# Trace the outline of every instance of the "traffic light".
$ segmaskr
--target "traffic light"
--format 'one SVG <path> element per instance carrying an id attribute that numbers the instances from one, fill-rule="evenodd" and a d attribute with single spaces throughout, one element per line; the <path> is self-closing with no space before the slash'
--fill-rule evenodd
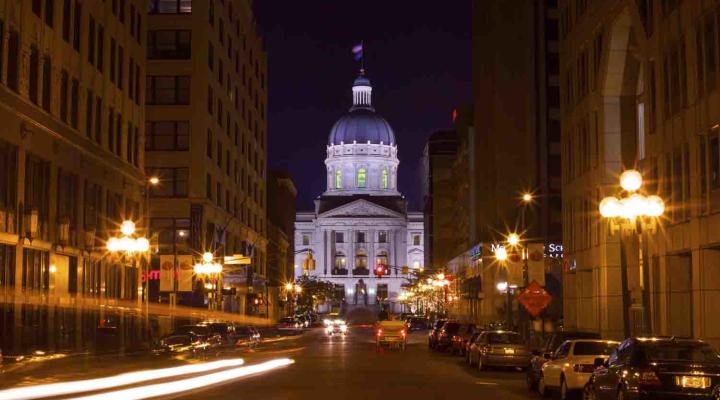
<path id="1" fill-rule="evenodd" d="M 385 265 L 381 264 L 377 264 L 375 270 L 376 275 L 380 278 L 382 278 L 382 277 L 385 273 L 386 272 Z"/>
<path id="2" fill-rule="evenodd" d="M 315 270 L 316 268 L 316 264 L 315 260 L 312 256 L 312 253 L 310 252 L 309 251 L 306 257 L 303 261 L 303 270 L 306 271 Z"/>
<path id="3" fill-rule="evenodd" d="M 407 265 L 403 265 L 401 269 L 402 274 L 408 274 L 409 272 L 409 267 Z"/>

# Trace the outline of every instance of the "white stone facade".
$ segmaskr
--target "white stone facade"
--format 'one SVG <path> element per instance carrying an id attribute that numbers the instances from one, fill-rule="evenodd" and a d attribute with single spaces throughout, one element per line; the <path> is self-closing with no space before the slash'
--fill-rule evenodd
<path id="1" fill-rule="evenodd" d="M 353 90 L 353 107 L 336 125 L 331 133 L 326 156 L 327 189 L 315 202 L 315 211 L 297 213 L 295 228 L 295 276 L 307 274 L 332 282 L 344 293 L 345 300 L 340 304 L 324 305 L 319 311 L 329 311 L 332 307 L 341 310 L 356 307 L 380 308 L 378 304 L 387 305 L 388 311 L 401 312 L 404 308 L 397 301 L 397 297 L 413 271 L 424 267 L 423 214 L 419 212 L 408 212 L 406 201 L 397 189 L 398 150 L 392 130 L 385 120 L 376 114 L 370 103 L 372 89 L 368 80 L 362 75 L 356 80 Z M 316 261 L 316 270 L 303 271 L 303 263 L 307 256 L 310 251 Z M 380 278 L 374 270 L 378 264 L 387 265 L 386 273 Z"/>

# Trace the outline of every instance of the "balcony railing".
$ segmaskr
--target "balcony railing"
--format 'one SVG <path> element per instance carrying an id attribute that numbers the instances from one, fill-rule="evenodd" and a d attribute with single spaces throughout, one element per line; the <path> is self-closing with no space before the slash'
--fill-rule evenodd
<path id="1" fill-rule="evenodd" d="M 344 268 L 333 268 L 331 272 L 332 272 L 332 275 L 348 275 L 348 269 Z"/>
<path id="2" fill-rule="evenodd" d="M 369 275 L 370 273 L 369 269 L 365 268 L 356 268 L 354 269 L 353 270 L 353 275 Z"/>

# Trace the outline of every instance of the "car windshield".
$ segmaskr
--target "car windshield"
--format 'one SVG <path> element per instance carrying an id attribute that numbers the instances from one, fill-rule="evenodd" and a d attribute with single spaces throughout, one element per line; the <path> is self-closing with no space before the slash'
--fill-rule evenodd
<path id="1" fill-rule="evenodd" d="M 588 355 L 604 355 L 608 356 L 614 351 L 617 346 L 617 343 L 609 342 L 576 342 L 574 346 L 573 353 L 575 355 L 583 356 Z"/>
<path id="2" fill-rule="evenodd" d="M 458 331 L 461 325 L 458 323 L 448 323 L 444 325 L 444 330 L 449 333 L 454 333 Z"/>
<path id="3" fill-rule="evenodd" d="M 581 339 L 600 339 L 600 335 L 596 333 L 590 332 L 562 332 L 554 336 L 550 345 L 550 349 L 553 350 L 557 349 L 561 344 L 568 340 Z"/>
<path id="4" fill-rule="evenodd" d="M 515 333 L 496 333 L 488 333 L 488 342 L 491 344 L 522 344 L 522 338 L 519 334 Z"/>
<path id="5" fill-rule="evenodd" d="M 645 354 L 650 361 L 681 361 L 704 362 L 720 362 L 720 355 L 709 345 L 702 343 L 673 343 L 664 341 L 660 342 L 645 343 L 642 347 L 645 349 Z"/>

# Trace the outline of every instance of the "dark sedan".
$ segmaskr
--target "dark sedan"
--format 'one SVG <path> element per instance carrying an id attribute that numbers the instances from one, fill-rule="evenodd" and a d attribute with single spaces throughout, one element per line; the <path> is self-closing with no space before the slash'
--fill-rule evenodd
<path id="1" fill-rule="evenodd" d="M 438 338 L 440 331 L 444 325 L 448 321 L 445 319 L 440 319 L 435 321 L 429 334 L 428 339 L 428 344 L 429 348 L 433 349 L 436 347 Z"/>
<path id="2" fill-rule="evenodd" d="M 440 330 L 437 337 L 436 349 L 442 351 L 448 350 L 452 350 L 452 339 L 459 331 L 462 325 L 458 322 L 452 321 L 447 321 Z"/>
<path id="3" fill-rule="evenodd" d="M 584 390 L 585 399 L 610 400 L 628 400 L 701 399 L 720 399 L 720 354 L 708 344 L 702 341 L 693 339 L 659 338 L 632 338 L 624 341 L 604 363 L 602 359 L 595 360 L 597 366 Z"/>

